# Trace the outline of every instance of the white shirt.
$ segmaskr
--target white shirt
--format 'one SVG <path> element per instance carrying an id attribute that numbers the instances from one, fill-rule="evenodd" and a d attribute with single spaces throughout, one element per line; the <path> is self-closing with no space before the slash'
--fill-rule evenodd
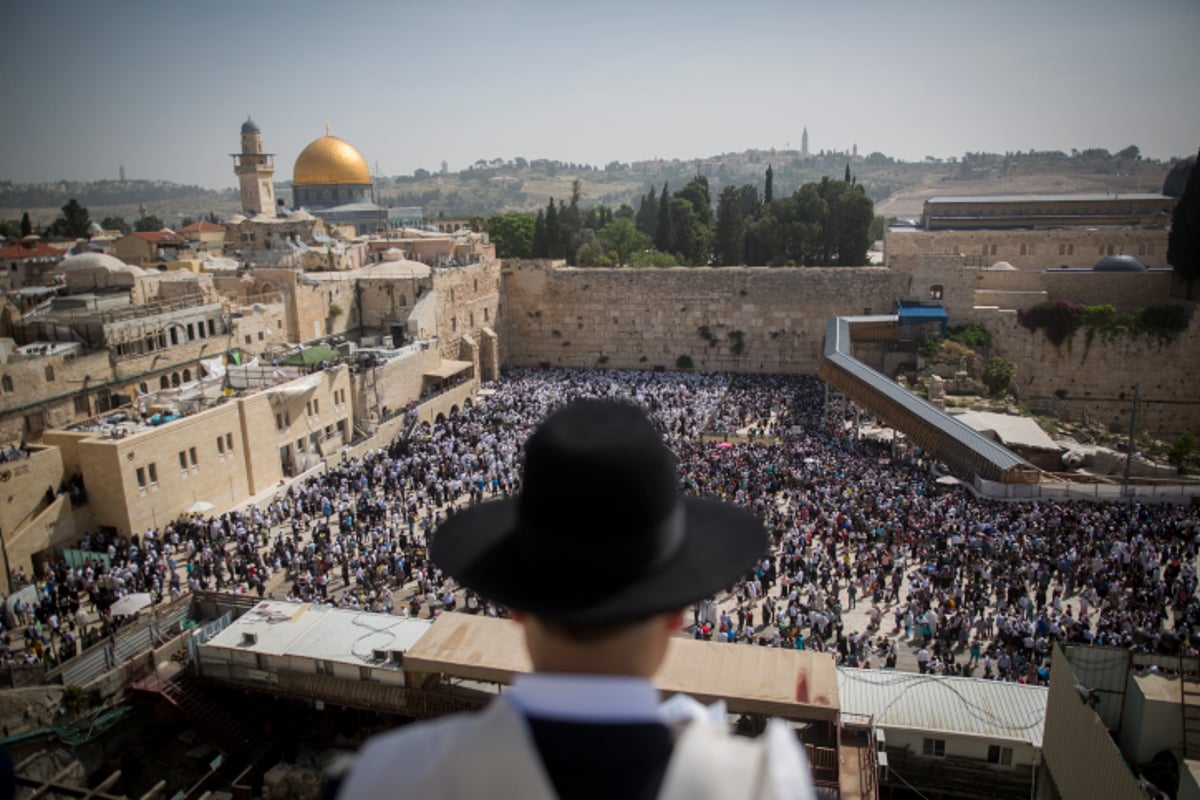
<path id="1" fill-rule="evenodd" d="M 661 722 L 658 692 L 648 679 L 629 676 L 583 675 L 564 673 L 532 673 L 516 676 L 511 691 L 505 693 L 511 703 L 526 716 L 564 721 L 616 723 Z"/>

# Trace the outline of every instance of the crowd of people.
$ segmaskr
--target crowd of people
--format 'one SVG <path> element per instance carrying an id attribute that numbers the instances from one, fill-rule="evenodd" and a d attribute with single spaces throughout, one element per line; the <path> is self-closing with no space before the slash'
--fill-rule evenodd
<path id="1" fill-rule="evenodd" d="M 753 509 L 768 528 L 772 544 L 753 573 L 721 595 L 692 608 L 688 635 L 720 642 L 830 651 L 843 665 L 873 667 L 914 665 L 923 672 L 1045 682 L 1054 640 L 1195 655 L 1200 638 L 1195 559 L 1200 532 L 1200 510 L 1193 505 L 1085 502 L 1002 502 L 976 498 L 964 488 L 937 484 L 930 464 L 855 435 L 847 403 L 827 403 L 827 387 L 814 377 L 606 371 L 513 370 L 455 417 L 430 425 L 412 425 L 386 445 L 288 487 L 266 504 L 209 518 L 187 517 L 128 539 L 90 534 L 78 546 L 96 556 L 70 568 L 63 559 L 44 562 L 36 603 L 22 604 L 17 624 L 25 649 L 19 654 L 8 633 L 10 659 L 58 660 L 116 629 L 125 618 L 109 613 L 116 598 L 143 591 L 164 602 L 190 590 L 214 589 L 319 602 L 423 618 L 448 611 L 502 615 L 505 610 L 454 585 L 426 556 L 430 533 L 455 509 L 519 490 L 523 440 L 548 412 L 576 396 L 622 399 L 647 408 L 678 458 L 681 485 L 686 492 L 720 496 Z"/>

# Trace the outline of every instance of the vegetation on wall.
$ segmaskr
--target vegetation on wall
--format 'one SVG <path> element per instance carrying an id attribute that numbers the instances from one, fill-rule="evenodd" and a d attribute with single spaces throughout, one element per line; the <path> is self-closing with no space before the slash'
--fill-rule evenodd
<path id="1" fill-rule="evenodd" d="M 1000 357 L 993 357 L 987 361 L 983 368 L 981 378 L 989 393 L 995 395 L 1005 392 L 1011 384 L 1015 369 L 1013 364 Z"/>
<path id="2" fill-rule="evenodd" d="M 1058 300 L 1041 303 L 1018 311 L 1018 320 L 1022 326 L 1034 332 L 1041 330 L 1056 347 L 1067 341 L 1081 328 L 1087 330 L 1087 342 L 1089 346 L 1097 335 L 1110 339 L 1119 335 L 1148 335 L 1163 341 L 1171 341 L 1189 326 L 1188 312 L 1182 305 L 1173 305 L 1148 307 L 1128 312 L 1120 312 L 1110 305 L 1085 306 L 1076 302 Z"/>

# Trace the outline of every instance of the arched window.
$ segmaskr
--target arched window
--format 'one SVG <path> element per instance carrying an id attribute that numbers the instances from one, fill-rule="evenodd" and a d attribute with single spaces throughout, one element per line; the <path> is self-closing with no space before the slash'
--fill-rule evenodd
<path id="1" fill-rule="evenodd" d="M 165 374 L 160 377 L 160 389 L 163 390 L 170 388 L 170 384 L 169 377 Z"/>
<path id="2" fill-rule="evenodd" d="M 171 379 L 171 383 L 172 387 L 177 387 L 181 384 L 180 376 L 178 372 L 172 374 Z"/>
<path id="3" fill-rule="evenodd" d="M 182 375 L 182 382 L 186 383 L 191 381 L 191 373 L 189 368 L 184 368 Z"/>

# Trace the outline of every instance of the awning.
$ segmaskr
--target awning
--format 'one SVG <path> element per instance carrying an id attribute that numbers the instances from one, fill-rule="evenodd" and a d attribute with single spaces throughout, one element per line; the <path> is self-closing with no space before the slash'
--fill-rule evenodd
<path id="1" fill-rule="evenodd" d="M 468 361 L 446 360 L 442 360 L 436 367 L 423 373 L 426 378 L 445 379 L 466 371 L 473 367 L 473 362 Z"/>

